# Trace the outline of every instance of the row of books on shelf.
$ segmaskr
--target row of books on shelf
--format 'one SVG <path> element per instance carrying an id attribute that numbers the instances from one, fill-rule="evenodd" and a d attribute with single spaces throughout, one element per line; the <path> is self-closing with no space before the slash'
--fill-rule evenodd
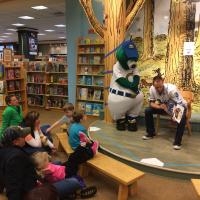
<path id="1" fill-rule="evenodd" d="M 103 61 L 103 57 L 99 56 L 92 56 L 94 55 L 87 57 L 89 56 L 79 56 L 78 59 L 79 64 L 82 64 L 80 63 L 85 64 L 104 64 Z"/>
<path id="2" fill-rule="evenodd" d="M 16 69 L 7 69 L 6 72 L 6 79 L 13 79 L 20 78 L 20 69 L 18 68 Z"/>
<path id="3" fill-rule="evenodd" d="M 29 62 L 27 69 L 27 71 L 37 71 L 52 72 L 67 72 L 67 65 L 65 64 L 54 62 L 44 62 L 40 61 L 42 62 Z"/>
<path id="4" fill-rule="evenodd" d="M 103 75 L 104 73 L 104 68 L 102 67 L 97 67 L 99 68 L 94 70 L 94 67 L 90 66 L 81 66 L 80 69 L 80 73 L 83 74 L 88 75 L 86 74 L 91 74 L 98 75 L 96 74 Z"/>
<path id="5" fill-rule="evenodd" d="M 67 96 L 68 94 L 67 89 L 65 87 L 55 86 L 51 86 L 47 88 L 47 94 L 54 95 L 60 95 Z"/>
<path id="6" fill-rule="evenodd" d="M 92 85 L 103 86 L 104 84 L 104 78 L 102 77 L 85 76 L 84 75 L 82 76 L 78 79 L 78 83 L 84 85 Z"/>
<path id="7" fill-rule="evenodd" d="M 57 108 L 55 107 L 60 108 L 64 108 L 62 107 L 66 104 L 67 100 L 68 99 L 60 99 L 54 98 L 50 97 L 52 98 L 48 98 L 47 102 L 47 106 L 50 107 L 54 107 Z"/>
<path id="8" fill-rule="evenodd" d="M 27 88 L 27 93 L 30 94 L 44 94 L 45 93 L 45 89 L 44 85 L 28 85 Z"/>
<path id="9" fill-rule="evenodd" d="M 98 90 L 91 88 L 81 88 L 79 89 L 79 93 L 78 95 L 80 100 L 93 100 L 98 101 L 98 100 L 102 101 L 103 99 L 103 90 Z"/>
<path id="10" fill-rule="evenodd" d="M 103 39 L 99 38 L 81 38 L 79 41 L 80 44 L 103 44 L 104 40 L 103 42 Z"/>
<path id="11" fill-rule="evenodd" d="M 53 75 L 51 75 L 50 78 L 50 83 L 54 83 L 67 84 L 68 83 L 68 79 L 67 75 L 62 75 L 58 74 L 60 75 L 55 74 Z"/>
<path id="12" fill-rule="evenodd" d="M 29 96 L 27 100 L 28 101 L 28 105 L 36 105 L 43 106 L 44 104 L 44 97 L 42 96 Z"/>
<path id="13" fill-rule="evenodd" d="M 46 71 L 49 72 L 67 72 L 67 65 L 59 63 L 49 62 L 47 65 Z"/>
<path id="14" fill-rule="evenodd" d="M 91 46 L 93 47 L 80 47 L 79 49 L 79 53 L 104 53 L 104 48 L 102 47 L 97 47 Z"/>
<path id="15" fill-rule="evenodd" d="M 45 83 L 45 76 L 40 74 L 28 74 L 27 77 L 27 82 L 44 83 Z"/>
<path id="16" fill-rule="evenodd" d="M 7 90 L 9 91 L 20 90 L 21 89 L 21 85 L 20 81 L 11 81 L 7 82 Z"/>
<path id="17" fill-rule="evenodd" d="M 100 116 L 99 115 L 101 114 L 99 113 L 103 111 L 103 104 L 92 103 L 78 102 L 78 110 L 80 110 L 84 111 L 86 115 Z"/>

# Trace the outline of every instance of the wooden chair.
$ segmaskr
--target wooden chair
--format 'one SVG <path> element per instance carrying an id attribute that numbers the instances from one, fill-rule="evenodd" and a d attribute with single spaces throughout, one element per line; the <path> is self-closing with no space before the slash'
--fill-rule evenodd
<path id="1" fill-rule="evenodd" d="M 186 120 L 186 127 L 188 131 L 188 135 L 190 135 L 191 137 L 192 134 L 190 121 L 192 112 L 192 104 L 191 106 L 193 99 L 193 93 L 190 91 L 186 91 L 180 90 L 180 92 L 183 98 L 186 100 L 187 104 Z M 156 121 L 156 135 L 158 134 L 160 126 L 160 116 L 161 115 L 157 114 Z"/>

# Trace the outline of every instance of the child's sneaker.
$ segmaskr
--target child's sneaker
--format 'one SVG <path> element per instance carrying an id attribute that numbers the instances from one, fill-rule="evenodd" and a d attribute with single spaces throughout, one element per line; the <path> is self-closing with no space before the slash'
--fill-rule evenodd
<path id="1" fill-rule="evenodd" d="M 86 134 L 80 131 L 79 130 L 80 143 L 89 143 L 90 141 L 88 137 L 87 138 Z"/>
<path id="2" fill-rule="evenodd" d="M 94 141 L 92 147 L 91 148 L 93 152 L 94 155 L 96 155 L 98 151 L 99 143 L 98 141 Z"/>

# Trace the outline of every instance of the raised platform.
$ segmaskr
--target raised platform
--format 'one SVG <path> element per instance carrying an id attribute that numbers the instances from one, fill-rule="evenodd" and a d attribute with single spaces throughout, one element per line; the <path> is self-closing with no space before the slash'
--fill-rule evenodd
<path id="1" fill-rule="evenodd" d="M 199 132 L 194 132 L 193 130 L 192 136 L 184 135 L 182 143 L 182 149 L 178 151 L 173 149 L 172 143 L 173 143 L 175 133 L 175 129 L 170 127 L 166 128 L 160 128 L 160 132 L 158 136 L 151 140 L 146 141 L 141 139 L 145 132 L 145 127 L 139 127 L 139 130 L 136 132 L 122 131 L 116 131 L 114 124 L 108 124 L 103 121 L 99 120 L 94 122 L 91 126 L 95 126 L 100 128 L 100 130 L 95 132 L 90 132 L 90 135 L 93 140 L 98 140 L 101 146 L 101 150 L 105 153 L 110 155 L 113 157 L 139 169 L 156 174 L 182 178 L 200 178 L 200 136 Z M 164 167 L 159 167 L 151 165 L 141 163 L 140 160 L 144 158 L 156 158 L 164 163 Z"/>

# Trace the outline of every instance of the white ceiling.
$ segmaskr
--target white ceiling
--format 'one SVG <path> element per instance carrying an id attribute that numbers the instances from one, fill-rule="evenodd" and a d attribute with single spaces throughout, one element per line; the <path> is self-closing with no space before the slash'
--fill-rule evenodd
<path id="1" fill-rule="evenodd" d="M 10 24 L 19 23 L 25 24 L 25 27 L 34 28 L 38 29 L 38 33 L 45 33 L 45 36 L 38 36 L 39 41 L 48 40 L 59 40 L 59 36 L 60 37 L 66 36 L 65 28 L 58 28 L 53 25 L 60 24 L 65 24 L 65 0 L 0 0 L 0 39 L 4 34 L 10 32 L 14 35 L 6 35 L 10 38 L 3 38 L 6 39 L 2 42 L 13 42 L 18 41 L 18 37 L 17 32 L 8 31 L 7 29 L 16 29 L 18 28 Z M 36 6 L 41 5 L 48 7 L 48 9 L 38 11 L 31 8 L 32 6 Z M 31 20 L 27 20 L 19 19 L 18 16 L 30 16 L 36 18 Z M 46 32 L 45 29 L 52 29 L 56 32 Z"/>

